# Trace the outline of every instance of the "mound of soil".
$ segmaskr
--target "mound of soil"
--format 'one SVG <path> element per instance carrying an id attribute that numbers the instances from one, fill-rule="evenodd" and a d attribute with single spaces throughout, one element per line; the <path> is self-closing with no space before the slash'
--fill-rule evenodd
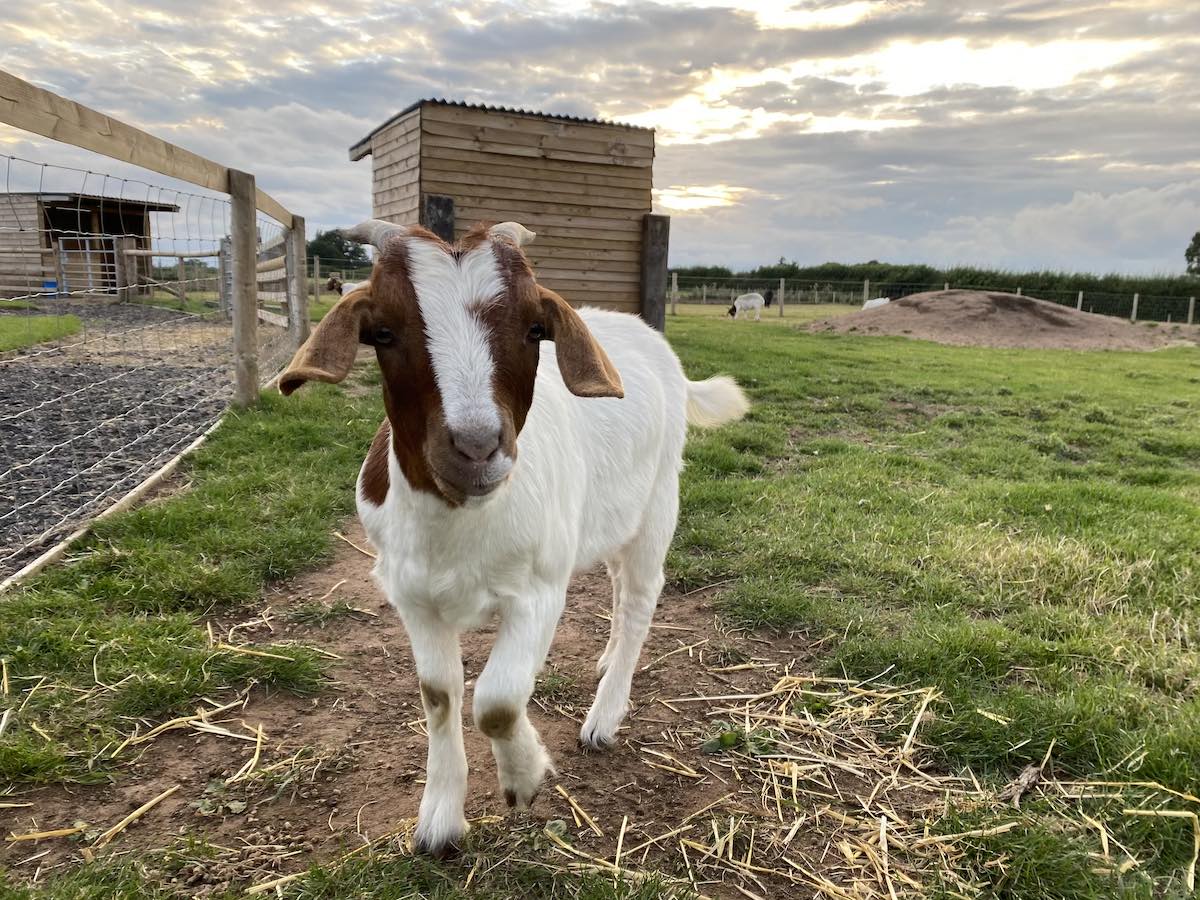
<path id="1" fill-rule="evenodd" d="M 1024 348 L 1091 350 L 1153 350 L 1172 345 L 1200 343 L 1200 328 L 1172 324 L 1133 324 L 1118 318 L 1088 313 L 1031 297 L 1005 293 L 964 290 L 949 290 L 914 294 L 879 307 L 813 323 L 808 330 L 877 335 L 897 335 L 955 345 Z"/>

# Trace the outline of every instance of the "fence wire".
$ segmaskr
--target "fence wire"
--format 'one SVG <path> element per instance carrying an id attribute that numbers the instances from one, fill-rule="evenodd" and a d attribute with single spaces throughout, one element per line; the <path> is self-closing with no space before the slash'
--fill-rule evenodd
<path id="1" fill-rule="evenodd" d="M 231 307 L 230 202 L 225 195 L 185 191 L 127 178 L 11 156 L 0 156 L 4 193 L 0 200 L 0 579 L 11 574 L 126 493 L 186 447 L 220 417 L 232 394 L 234 374 Z M 259 298 L 278 318 L 258 324 L 259 372 L 268 379 L 286 360 L 292 344 L 273 284 Z M 283 246 L 285 228 L 267 217 L 259 218 L 261 246 Z"/>

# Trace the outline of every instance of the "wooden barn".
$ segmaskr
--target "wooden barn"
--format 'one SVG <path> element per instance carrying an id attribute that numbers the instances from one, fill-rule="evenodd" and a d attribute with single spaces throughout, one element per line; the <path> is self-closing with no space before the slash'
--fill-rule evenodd
<path id="1" fill-rule="evenodd" d="M 655 134 L 651 129 L 595 120 L 438 100 L 421 100 L 392 117 L 350 148 L 352 162 L 371 155 L 373 170 L 373 216 L 400 224 L 421 224 L 450 241 L 477 223 L 516 220 L 538 234 L 526 250 L 541 282 L 573 303 L 601 306 L 640 314 L 656 327 L 662 328 L 666 287 L 669 218 L 651 214 Z"/>
<path id="2" fill-rule="evenodd" d="M 38 294 L 112 292 L 119 284 L 136 283 L 139 277 L 149 274 L 151 261 L 148 257 L 129 263 L 146 271 L 126 272 L 119 270 L 127 258 L 117 250 L 150 248 L 152 212 L 172 213 L 180 211 L 177 205 L 86 194 L 80 193 L 0 193 L 0 299 Z"/>

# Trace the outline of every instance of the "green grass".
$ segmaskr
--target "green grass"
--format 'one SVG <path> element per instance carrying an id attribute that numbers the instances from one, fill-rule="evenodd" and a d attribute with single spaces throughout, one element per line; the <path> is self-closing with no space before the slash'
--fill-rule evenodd
<path id="1" fill-rule="evenodd" d="M 946 699 L 922 736 L 948 768 L 968 765 L 981 776 L 1001 782 L 1054 746 L 1056 773 L 1157 780 L 1177 790 L 1200 790 L 1200 659 L 1192 635 L 1200 605 L 1200 429 L 1200 352 L 1183 348 L 1149 354 L 1044 352 L 945 347 L 902 339 L 813 335 L 776 327 L 734 332 L 717 322 L 678 318 L 667 326 L 692 378 L 722 371 L 736 374 L 757 403 L 749 419 L 735 426 L 694 436 L 688 447 L 681 524 L 668 568 L 685 589 L 735 578 L 721 601 L 726 615 L 747 626 L 802 630 L 828 641 L 824 669 L 858 678 L 890 669 L 888 679 L 941 687 Z M 1153 852 L 1143 867 L 1165 876 L 1178 852 Z M 1052 896 L 1014 887 L 1007 897 Z"/>
<path id="2" fill-rule="evenodd" d="M 692 379 L 727 371 L 744 383 L 756 405 L 746 422 L 693 435 L 688 446 L 679 529 L 668 573 L 684 589 L 729 582 L 718 599 L 727 618 L 750 628 L 800 630 L 823 648 L 815 664 L 830 673 L 939 687 L 944 695 L 919 738 L 942 766 L 1000 785 L 1050 750 L 1054 776 L 1159 782 L 1177 791 L 1200 791 L 1200 655 L 1193 644 L 1200 601 L 1200 351 L 1185 347 L 1138 355 L 956 348 L 900 339 L 811 334 L 766 319 L 758 325 L 683 314 L 668 320 L 668 333 Z M 212 657 L 200 624 L 212 610 L 256 602 L 262 583 L 317 563 L 327 555 L 329 524 L 350 510 L 354 474 L 380 414 L 377 401 L 312 387 L 288 401 L 267 397 L 261 410 L 233 416 L 189 466 L 190 491 L 104 524 L 77 559 L 0 604 L 0 640 L 18 693 L 47 677 L 0 742 L 0 781 L 82 780 L 106 773 L 103 749 L 142 720 L 161 719 L 220 687 L 256 678 L 307 691 L 320 676 L 315 662 Z M 1118 879 L 1096 872 L 1095 847 L 1033 792 L 1017 814 L 958 810 L 931 826 L 946 834 L 1018 819 L 1021 827 L 960 845 L 985 895 L 1015 899 L 1184 896 L 1179 878 L 1193 847 L 1189 821 L 1123 817 L 1118 801 L 1092 800 L 1083 809 L 1106 823 L 1141 864 Z M 389 853 L 339 869 L 320 868 L 288 889 L 295 898 L 458 896 L 472 857 L 446 867 Z M 606 880 L 566 880 L 531 865 L 492 868 L 470 896 L 650 897 L 658 893 L 620 893 Z M 30 897 L 155 896 L 129 870 L 99 867 L 55 880 Z M 550 671 L 538 689 L 550 697 L 570 689 Z M 46 743 L 24 726 L 35 722 L 53 738 Z M 96 677 L 118 689 L 93 692 Z"/>
<path id="3" fill-rule="evenodd" d="M 785 304 L 783 316 L 779 315 L 778 304 L 763 309 L 761 321 L 754 322 L 752 315 L 748 318 L 745 314 L 735 322 L 728 315 L 729 304 L 711 303 L 705 304 L 680 302 L 677 306 L 677 316 L 672 316 L 668 305 L 667 323 L 670 330 L 671 323 L 679 319 L 694 318 L 717 319 L 736 326 L 793 325 L 826 319 L 856 311 L 858 307 L 853 305 L 826 303 L 807 303 Z"/>
<path id="4" fill-rule="evenodd" d="M 329 554 L 332 524 L 351 511 L 356 469 L 382 412 L 376 399 L 350 399 L 332 387 L 317 386 L 292 399 L 265 395 L 259 409 L 230 414 L 216 434 L 185 466 L 190 490 L 99 524 L 66 565 L 51 569 L 19 592 L 0 601 L 0 644 L 13 688 L 21 703 L 0 742 L 0 783 L 100 780 L 124 760 L 111 758 L 111 749 L 143 722 L 159 720 L 189 709 L 201 697 L 254 681 L 298 691 L 314 691 L 321 680 L 318 654 L 300 647 L 277 648 L 285 660 L 210 649 L 203 621 L 214 612 L 257 603 L 264 583 L 316 565 Z"/>
<path id="5" fill-rule="evenodd" d="M 75 315 L 53 316 L 29 315 L 0 316 L 0 352 L 22 349 L 41 343 L 60 339 L 77 333 L 82 325 L 80 321 Z M 0 308 L 15 308 L 1 303 Z"/>

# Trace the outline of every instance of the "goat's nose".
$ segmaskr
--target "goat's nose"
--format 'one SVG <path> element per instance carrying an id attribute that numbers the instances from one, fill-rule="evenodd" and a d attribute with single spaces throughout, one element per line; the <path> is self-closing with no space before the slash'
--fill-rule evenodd
<path id="1" fill-rule="evenodd" d="M 486 462 L 498 449 L 500 444 L 500 429 L 488 427 L 457 430 L 451 430 L 451 436 L 452 444 L 461 455 L 472 462 Z"/>

